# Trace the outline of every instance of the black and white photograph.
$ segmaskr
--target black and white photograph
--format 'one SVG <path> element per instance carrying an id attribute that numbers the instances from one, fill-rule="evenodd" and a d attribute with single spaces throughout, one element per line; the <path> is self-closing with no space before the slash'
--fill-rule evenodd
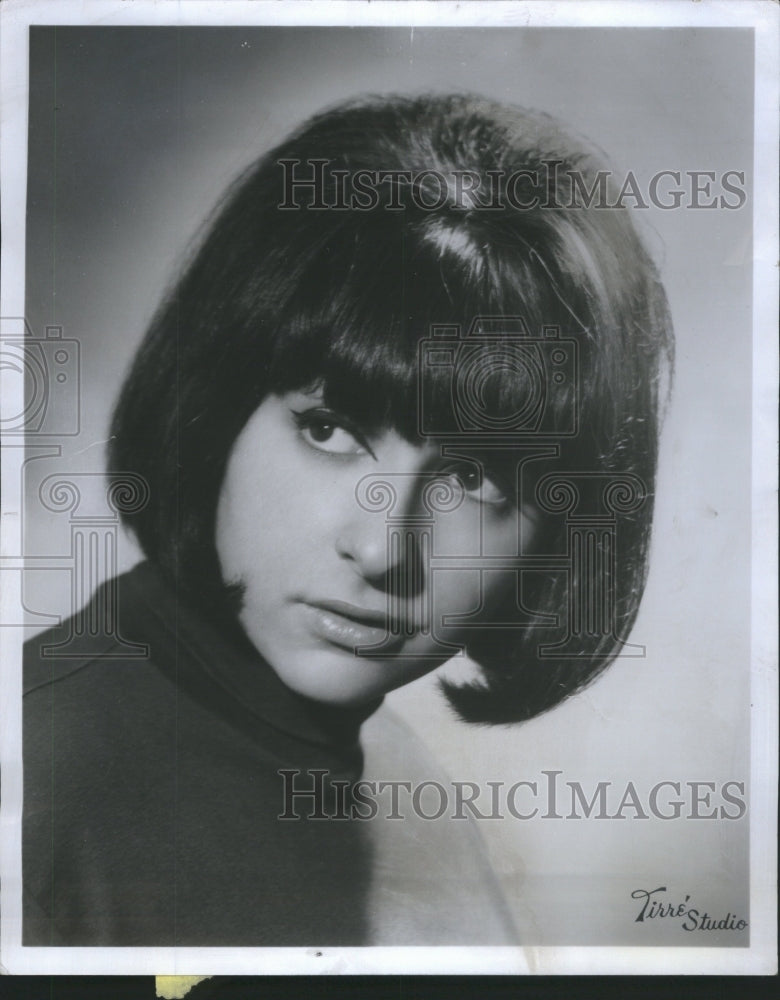
<path id="1" fill-rule="evenodd" d="M 9 2 L 2 16 L 2 585 L 2 966 L 15 974 L 659 973 L 776 973 L 777 661 L 776 654 L 777 156 L 777 9 L 769 3 L 232 3 Z"/>

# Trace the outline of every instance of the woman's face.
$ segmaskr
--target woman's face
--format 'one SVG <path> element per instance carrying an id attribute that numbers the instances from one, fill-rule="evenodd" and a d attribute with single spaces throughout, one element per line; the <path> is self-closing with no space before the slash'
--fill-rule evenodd
<path id="1" fill-rule="evenodd" d="M 242 583 L 245 596 L 240 618 L 248 637 L 288 687 L 307 697 L 331 704 L 352 705 L 375 699 L 437 667 L 461 648 L 467 632 L 447 618 L 464 615 L 484 616 L 515 579 L 513 571 L 474 569 L 474 557 L 516 554 L 520 530 L 527 547 L 534 524 L 528 511 L 519 511 L 512 490 L 480 474 L 478 465 L 458 457 L 444 457 L 439 444 L 412 445 L 392 430 L 368 437 L 348 420 L 325 407 L 319 390 L 268 396 L 243 429 L 230 456 L 217 514 L 217 549 L 225 581 Z"/>

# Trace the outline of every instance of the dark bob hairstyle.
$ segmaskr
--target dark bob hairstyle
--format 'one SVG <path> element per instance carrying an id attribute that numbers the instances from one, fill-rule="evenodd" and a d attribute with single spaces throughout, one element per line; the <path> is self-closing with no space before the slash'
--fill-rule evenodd
<path id="1" fill-rule="evenodd" d="M 467 95 L 360 99 L 323 112 L 254 164 L 227 193 L 202 243 L 153 320 L 121 393 L 113 420 L 110 469 L 140 473 L 150 485 L 151 503 L 128 520 L 149 560 L 205 614 L 236 624 L 215 548 L 215 515 L 229 453 L 244 424 L 267 395 L 321 384 L 328 404 L 368 428 L 392 427 L 412 441 L 419 432 L 416 407 L 419 344 L 436 324 L 466 327 L 477 316 L 520 317 L 533 338 L 550 326 L 577 343 L 578 383 L 549 396 L 545 428 L 554 444 L 545 463 L 532 463 L 538 493 L 543 475 L 555 470 L 597 485 L 613 474 L 643 485 L 644 503 L 623 514 L 612 537 L 598 536 L 594 559 L 604 558 L 613 627 L 573 627 L 572 591 L 584 570 L 561 567 L 571 555 L 571 522 L 547 505 L 545 551 L 559 558 L 523 573 L 497 627 L 476 632 L 467 649 L 482 668 L 482 681 L 444 688 L 459 714 L 468 721 L 507 722 L 531 718 L 585 685 L 616 656 L 635 619 L 645 583 L 659 432 L 659 405 L 671 366 L 672 334 L 665 294 L 626 209 L 618 204 L 599 156 L 545 115 Z M 441 366 L 426 386 L 427 406 L 442 415 L 452 404 L 452 372 Z M 523 380 L 506 378 L 493 385 L 494 412 L 517 408 Z M 562 433 L 574 405 L 579 433 Z M 567 622 L 571 641 L 559 642 Z"/>

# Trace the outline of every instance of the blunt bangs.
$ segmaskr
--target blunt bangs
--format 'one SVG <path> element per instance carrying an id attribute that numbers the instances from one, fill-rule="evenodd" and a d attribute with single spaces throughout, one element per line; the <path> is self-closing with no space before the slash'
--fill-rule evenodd
<path id="1" fill-rule="evenodd" d="M 510 416 L 527 410 L 536 393 L 550 391 L 531 364 L 520 362 L 552 326 L 562 338 L 583 332 L 569 306 L 551 289 L 549 270 L 530 245 L 493 247 L 477 221 L 453 212 L 390 216 L 378 213 L 354 213 L 331 234 L 326 253 L 313 252 L 299 264 L 299 280 L 276 317 L 267 363 L 267 390 L 277 393 L 314 386 L 322 387 L 326 403 L 370 432 L 391 428 L 412 442 L 425 435 L 414 400 L 424 395 L 427 423 L 441 430 L 441 436 L 458 432 L 456 371 L 465 363 L 475 372 L 480 408 L 499 426 Z M 448 341 L 461 344 L 461 354 L 452 366 L 427 363 L 426 344 L 435 347 L 435 330 L 445 330 Z M 546 400 L 550 428 L 561 423 L 554 410 L 571 411 L 573 387 L 569 384 Z"/>

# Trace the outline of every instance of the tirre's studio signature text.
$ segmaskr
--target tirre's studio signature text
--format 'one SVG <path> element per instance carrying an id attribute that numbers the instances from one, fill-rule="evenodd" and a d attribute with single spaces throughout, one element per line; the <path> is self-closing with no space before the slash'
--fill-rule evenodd
<path id="1" fill-rule="evenodd" d="M 715 931 L 719 930 L 742 931 L 748 927 L 748 922 L 729 912 L 723 917 L 716 917 L 689 906 L 690 895 L 686 895 L 682 902 L 670 902 L 667 897 L 661 897 L 668 891 L 665 885 L 652 890 L 636 889 L 631 894 L 632 899 L 640 901 L 640 908 L 634 922 L 642 922 L 659 919 L 681 919 L 681 928 L 686 931 Z"/>

